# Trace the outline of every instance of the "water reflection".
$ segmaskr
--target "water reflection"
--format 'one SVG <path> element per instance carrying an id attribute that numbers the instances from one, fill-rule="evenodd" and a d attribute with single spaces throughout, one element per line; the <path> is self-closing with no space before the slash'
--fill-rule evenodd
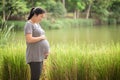
<path id="1" fill-rule="evenodd" d="M 74 28 L 68 29 L 54 30 L 46 31 L 48 39 L 51 43 L 69 43 L 73 42 L 82 43 L 97 43 L 95 42 L 99 43 L 104 42 L 108 42 L 108 43 L 112 41 L 115 42 L 120 42 L 120 35 L 119 37 L 120 31 L 120 27 L 106 26 L 108 27 L 104 26 L 101 26 L 103 27 L 86 27 Z"/>

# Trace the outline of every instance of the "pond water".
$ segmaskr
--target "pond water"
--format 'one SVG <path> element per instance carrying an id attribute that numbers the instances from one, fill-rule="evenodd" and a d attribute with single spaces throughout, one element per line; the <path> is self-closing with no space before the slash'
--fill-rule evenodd
<path id="1" fill-rule="evenodd" d="M 106 43 L 112 42 L 110 41 L 117 43 L 115 42 L 120 42 L 120 26 L 106 26 L 108 27 L 104 26 L 100 26 L 98 27 L 88 27 L 72 28 L 67 29 L 51 30 L 46 30 L 46 34 L 47 38 L 49 41 L 49 42 L 54 44 L 59 43 L 74 43 L 74 42 L 82 44 L 80 43 L 101 43 L 106 42 L 104 43 L 108 42 Z M 23 39 L 24 41 L 24 33 L 22 30 L 21 32 L 17 32 L 16 35 L 16 39 L 19 40 Z"/>
<path id="2" fill-rule="evenodd" d="M 73 42 L 82 43 L 101 43 L 106 42 L 108 43 L 112 41 L 113 42 L 120 42 L 120 26 L 118 27 L 111 26 L 109 27 L 110 26 L 105 27 L 107 26 L 104 26 L 100 27 L 84 27 L 76 28 L 66 29 L 56 30 L 52 30 L 46 31 L 46 33 L 48 40 L 52 43 L 69 43 Z"/>

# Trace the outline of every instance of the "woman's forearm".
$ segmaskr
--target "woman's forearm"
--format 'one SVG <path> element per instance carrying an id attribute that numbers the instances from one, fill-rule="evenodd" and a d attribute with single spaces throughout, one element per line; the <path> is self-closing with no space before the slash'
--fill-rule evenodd
<path id="1" fill-rule="evenodd" d="M 34 43 L 44 39 L 45 39 L 47 38 L 43 35 L 39 37 L 33 37 L 30 35 L 26 35 L 26 42 L 29 43 Z"/>

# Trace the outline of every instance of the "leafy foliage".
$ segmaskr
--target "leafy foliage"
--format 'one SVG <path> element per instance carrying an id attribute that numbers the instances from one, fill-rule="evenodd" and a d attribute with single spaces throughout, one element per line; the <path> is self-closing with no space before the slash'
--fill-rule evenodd
<path id="1" fill-rule="evenodd" d="M 1 13 L 3 14 L 2 15 L 5 15 L 7 17 L 8 15 L 8 17 L 12 15 L 20 15 L 18 16 L 26 14 L 28 11 L 28 9 L 26 5 L 26 2 L 22 0 L 16 0 L 18 1 L 14 0 L 6 0 L 8 1 L 4 0 L 3 0 L 4 2 L 4 4 L 1 0 L 0 4 L 2 4 L 1 7 L 0 13 Z M 4 14 L 2 12 L 5 11 L 5 14 Z"/>
<path id="2" fill-rule="evenodd" d="M 62 3 L 58 2 L 54 5 L 52 13 L 52 16 L 56 18 L 57 16 L 57 18 L 64 17 L 66 13 L 66 10 Z"/>

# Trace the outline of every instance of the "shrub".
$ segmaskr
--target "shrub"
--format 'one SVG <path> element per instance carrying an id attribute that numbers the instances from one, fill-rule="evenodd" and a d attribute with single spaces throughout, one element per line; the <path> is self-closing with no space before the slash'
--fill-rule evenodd
<path id="1" fill-rule="evenodd" d="M 51 15 L 51 19 L 52 17 L 55 18 L 61 18 L 65 17 L 66 13 L 66 9 L 65 8 L 61 2 L 57 2 L 52 8 L 50 12 L 53 13 Z"/>
<path id="2" fill-rule="evenodd" d="M 14 24 L 14 30 L 17 31 L 23 31 L 24 30 L 25 22 L 26 21 L 8 21 L 7 25 L 8 24 L 9 27 L 11 24 Z"/>

